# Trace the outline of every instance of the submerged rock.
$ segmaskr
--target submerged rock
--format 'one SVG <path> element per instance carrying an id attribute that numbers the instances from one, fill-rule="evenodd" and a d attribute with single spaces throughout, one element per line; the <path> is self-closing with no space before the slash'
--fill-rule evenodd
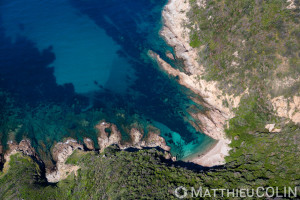
<path id="1" fill-rule="evenodd" d="M 169 59 L 174 60 L 175 60 L 175 59 L 172 53 L 170 52 L 166 52 L 166 55 Z"/>

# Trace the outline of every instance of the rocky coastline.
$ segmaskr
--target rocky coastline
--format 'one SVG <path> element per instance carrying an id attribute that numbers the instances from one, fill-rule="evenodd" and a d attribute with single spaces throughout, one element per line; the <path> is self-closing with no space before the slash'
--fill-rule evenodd
<path id="1" fill-rule="evenodd" d="M 161 137 L 160 134 L 159 130 L 154 127 L 150 126 L 147 127 L 148 134 L 145 136 L 144 132 L 135 127 L 131 127 L 129 135 L 130 135 L 130 141 L 124 141 L 122 140 L 122 136 L 116 125 L 105 121 L 101 121 L 103 122 L 98 123 L 95 128 L 97 129 L 98 133 L 98 142 L 100 149 L 101 153 L 104 149 L 113 144 L 117 144 L 120 148 L 120 149 L 135 148 L 141 149 L 145 147 L 159 147 L 166 151 L 170 151 L 170 147 L 166 145 L 165 139 Z"/>
<path id="2" fill-rule="evenodd" d="M 74 165 L 66 164 L 68 157 L 76 150 L 102 152 L 108 147 L 112 145 L 117 145 L 122 151 L 131 148 L 137 149 L 150 148 L 160 148 L 165 151 L 165 158 L 176 161 L 176 158 L 171 156 L 169 152 L 170 148 L 166 144 L 165 140 L 160 135 L 159 130 L 154 127 L 150 126 L 147 127 L 147 135 L 144 135 L 144 132 L 135 127 L 132 127 L 129 134 L 131 140 L 126 142 L 122 141 L 122 136 L 116 125 L 103 120 L 96 125 L 95 128 L 98 133 L 98 137 L 97 141 L 100 148 L 95 150 L 94 142 L 89 138 L 84 138 L 83 144 L 72 138 L 65 138 L 63 142 L 59 142 L 52 147 L 51 151 L 52 157 L 56 164 L 54 168 L 46 168 L 46 177 L 48 182 L 55 183 L 67 178 L 69 174 L 74 173 L 76 176 L 77 170 L 81 167 Z M 7 171 L 9 161 L 11 156 L 17 153 L 22 153 L 22 154 L 33 158 L 41 163 L 44 162 L 39 157 L 34 148 L 33 148 L 29 139 L 24 139 L 18 144 L 13 141 L 8 141 L 8 149 L 5 153 L 3 158 L 0 161 L 5 162 L 4 167 Z M 0 146 L 0 158 L 2 158 L 3 152 L 2 146 Z"/>
<path id="3" fill-rule="evenodd" d="M 197 103 L 202 104 L 207 110 L 204 114 L 203 112 L 195 113 L 189 113 L 195 120 L 201 122 L 196 125 L 191 123 L 198 130 L 218 141 L 219 142 L 199 157 L 192 158 L 192 162 L 205 166 L 212 166 L 226 163 L 224 158 L 229 154 L 230 149 L 229 145 L 231 141 L 226 137 L 224 129 L 227 125 L 227 121 L 234 116 L 233 109 L 238 107 L 242 96 L 249 93 L 247 88 L 241 95 L 229 95 L 222 91 L 217 87 L 218 83 L 215 81 L 207 81 L 201 77 L 204 73 L 204 68 L 198 59 L 198 54 L 199 50 L 191 47 L 190 44 L 189 34 L 190 30 L 186 26 L 189 20 L 186 14 L 190 8 L 189 1 L 179 0 L 169 0 L 162 13 L 163 19 L 163 27 L 159 33 L 165 40 L 175 50 L 175 59 L 183 61 L 184 65 L 183 71 L 174 68 L 153 51 L 149 50 L 149 56 L 157 61 L 162 71 L 176 78 L 180 84 L 188 88 L 201 97 L 203 101 Z M 300 115 L 298 111 L 300 110 L 300 96 L 295 96 L 288 98 L 281 96 L 274 98 L 267 96 L 271 103 L 277 116 L 289 119 L 298 125 L 300 122 Z M 206 0 L 196 0 L 198 6 L 206 8 Z M 223 102 L 227 102 L 229 104 L 224 106 Z"/>
<path id="4" fill-rule="evenodd" d="M 153 51 L 149 50 L 149 56 L 156 60 L 162 71 L 176 78 L 180 84 L 188 88 L 198 95 L 202 97 L 203 101 L 199 102 L 201 104 L 208 110 L 204 112 L 194 113 L 189 113 L 195 120 L 201 122 L 195 125 L 191 123 L 196 129 L 218 141 L 216 145 L 211 148 L 204 154 L 200 156 L 196 156 L 189 161 L 205 166 L 211 166 L 223 164 L 225 163 L 225 157 L 229 155 L 230 147 L 229 148 L 230 141 L 225 134 L 224 128 L 228 120 L 234 116 L 232 109 L 238 107 L 240 99 L 240 96 L 236 96 L 225 94 L 220 90 L 218 88 L 216 82 L 208 82 L 200 77 L 204 74 L 204 67 L 198 62 L 198 51 L 189 45 L 189 30 L 185 26 L 185 24 L 188 20 L 185 13 L 189 11 L 190 6 L 188 1 L 180 0 L 170 0 L 162 12 L 163 20 L 163 27 L 160 32 L 160 34 L 165 40 L 175 51 L 175 59 L 183 60 L 184 66 L 184 72 L 174 68 Z M 198 0 L 198 4 L 205 7 L 205 1 Z M 222 104 L 225 99 L 229 103 L 228 108 Z"/>
<path id="5" fill-rule="evenodd" d="M 149 55 L 156 60 L 163 71 L 170 75 L 178 78 L 178 82 L 202 97 L 204 101 L 198 102 L 208 109 L 205 113 L 190 113 L 193 118 L 201 122 L 193 126 L 198 130 L 218 141 L 217 143 L 210 148 L 203 154 L 189 158 L 190 162 L 209 167 L 226 163 L 224 157 L 228 155 L 230 142 L 225 135 L 224 128 L 226 121 L 234 116 L 230 108 L 237 107 L 240 98 L 226 95 L 219 95 L 223 93 L 216 87 L 216 83 L 207 82 L 199 77 L 203 72 L 203 67 L 197 62 L 197 51 L 189 46 L 188 30 L 183 26 L 183 21 L 187 20 L 185 13 L 189 10 L 189 5 L 187 1 L 179 0 L 170 0 L 164 9 L 162 13 L 164 21 L 164 25 L 160 33 L 169 45 L 175 48 L 175 57 L 169 52 L 166 53 L 170 59 L 182 59 L 185 65 L 185 72 L 175 69 L 154 52 L 149 51 Z M 123 141 L 122 136 L 116 125 L 105 121 L 100 121 L 95 127 L 98 132 L 97 142 L 99 146 L 99 151 L 102 152 L 109 146 L 114 144 L 118 145 L 121 149 L 134 148 L 141 149 L 147 147 L 159 147 L 167 152 L 171 151 L 167 145 L 165 141 L 159 134 L 159 130 L 149 125 L 146 137 L 143 131 L 133 126 L 130 130 L 130 141 Z M 46 169 L 46 177 L 49 182 L 57 182 L 67 177 L 69 173 L 74 172 L 75 174 L 79 167 L 65 164 L 68 157 L 77 149 L 81 150 L 96 151 L 94 142 L 89 138 L 84 138 L 82 145 L 73 138 L 66 138 L 64 142 L 58 142 L 52 149 L 52 157 L 56 164 L 54 168 L 50 169 Z M 8 143 L 8 152 L 3 152 L 2 146 L 0 146 L 0 162 L 4 163 L 8 163 L 10 156 L 19 152 L 40 160 L 36 152 L 28 139 L 24 139 L 18 144 L 12 141 Z M 231 102 L 229 108 L 223 106 L 222 102 L 224 98 Z M 175 161 L 177 159 L 168 153 L 168 157 Z"/>

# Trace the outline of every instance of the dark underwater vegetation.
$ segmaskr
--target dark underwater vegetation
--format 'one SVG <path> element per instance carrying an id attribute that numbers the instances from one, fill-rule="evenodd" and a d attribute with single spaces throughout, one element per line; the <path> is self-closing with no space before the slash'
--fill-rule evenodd
<path id="1" fill-rule="evenodd" d="M 42 157 L 51 161 L 50 151 L 53 144 L 67 137 L 72 137 L 82 141 L 84 137 L 88 137 L 96 141 L 97 135 L 94 127 L 97 122 L 104 119 L 117 125 L 121 132 L 124 140 L 128 139 L 128 128 L 132 124 L 138 122 L 142 128 L 154 123 L 160 130 L 168 145 L 172 147 L 171 152 L 180 159 L 211 144 L 214 140 L 197 131 L 188 123 L 189 115 L 185 110 L 195 104 L 187 97 L 194 94 L 177 84 L 176 80 L 171 79 L 160 71 L 155 63 L 147 55 L 147 50 L 152 49 L 166 59 L 165 51 L 173 51 L 158 34 L 161 27 L 161 10 L 167 1 L 132 1 L 128 0 L 118 1 L 111 0 L 93 1 L 69 1 L 38 2 L 33 0 L 25 6 L 24 10 L 40 13 L 41 17 L 37 19 L 33 13 L 17 12 L 24 2 L 17 0 L 8 2 L 4 1 L 0 4 L 3 12 L 0 16 L 0 65 L 1 113 L 0 136 L 1 142 L 4 146 L 10 140 L 21 141 L 24 137 L 29 138 Z M 98 45 L 99 41 L 104 46 L 88 46 L 84 43 L 91 44 L 94 40 L 81 38 L 97 29 L 100 38 L 93 38 Z M 76 48 L 76 52 L 60 52 L 68 42 Z M 78 16 L 73 25 L 68 21 L 69 14 L 64 13 L 76 11 L 71 16 Z M 86 62 L 85 58 L 94 62 L 103 60 L 104 68 L 98 63 L 93 66 Z M 81 21 L 89 19 L 85 23 L 94 24 L 90 31 L 88 26 L 83 26 Z M 74 36 L 66 42 L 64 37 L 71 32 Z M 61 6 L 55 14 L 47 10 L 55 9 L 57 5 Z M 66 25 L 62 23 L 70 23 L 70 28 L 58 29 Z M 68 62 L 79 63 L 72 67 Z M 102 76 L 96 66 L 104 71 Z M 196 106 L 196 110 L 202 110 L 202 106 Z M 107 54 L 115 52 L 112 58 Z M 42 24 L 46 18 L 48 24 Z M 112 45 L 114 49 L 109 49 L 108 45 Z M 173 64 L 180 61 L 169 61 Z M 83 40 L 74 42 L 78 38 Z M 110 71 L 106 77 L 105 72 Z M 71 55 L 67 58 L 64 54 Z M 53 21 L 48 17 L 54 17 Z M 84 33 L 71 31 L 80 31 Z"/>
<path id="2" fill-rule="evenodd" d="M 207 48 L 199 50 L 199 61 L 205 58 L 208 76 L 203 78 L 220 80 L 220 86 L 234 94 L 239 94 L 240 89 L 245 86 L 249 87 L 249 93 L 242 96 L 238 107 L 232 110 L 235 116 L 229 120 L 224 132 L 231 141 L 229 156 L 225 157 L 226 164 L 207 168 L 188 161 L 193 152 L 205 151 L 215 141 L 194 129 L 189 123 L 196 123 L 188 113 L 208 110 L 195 102 L 201 102 L 201 98 L 177 84 L 177 80 L 164 74 L 147 54 L 148 50 L 156 52 L 175 68 L 182 69 L 182 61 L 168 59 L 164 53 L 173 52 L 160 37 L 158 33 L 161 27 L 161 11 L 166 1 L 152 0 L 51 0 L 0 0 L 0 153 L 12 139 L 18 142 L 28 137 L 39 155 L 27 156 L 27 149 L 10 156 L 4 164 L 0 156 L 0 199 L 176 199 L 175 190 L 183 185 L 189 192 L 187 198 L 196 196 L 198 188 L 213 190 L 218 189 L 216 197 L 201 195 L 200 199 L 295 199 L 299 196 L 300 174 L 300 127 L 285 117 L 278 117 L 266 95 L 273 93 L 263 77 L 267 76 L 271 80 L 291 74 L 297 76 L 299 41 L 299 0 L 293 1 L 298 8 L 293 10 L 284 9 L 289 3 L 281 0 L 265 1 L 238 0 L 232 1 L 210 0 L 205 9 L 196 0 L 190 0 L 191 7 L 187 17 L 191 20 L 191 45 L 196 47 L 204 42 Z M 46 177 L 58 158 L 50 153 L 56 143 L 71 137 L 82 143 L 84 137 L 90 138 L 96 143 L 98 133 L 94 126 L 103 120 L 116 124 L 122 135 L 123 142 L 130 140 L 128 132 L 133 127 L 143 131 L 146 136 L 151 123 L 153 131 L 157 131 L 153 126 L 159 128 L 171 150 L 172 155 L 182 160 L 173 161 L 169 154 L 160 148 L 130 148 L 123 150 L 113 144 L 102 151 L 92 151 L 80 147 L 69 156 L 65 163 L 72 169 L 76 168 L 77 173 L 69 172 L 67 178 L 52 184 Z M 276 74 L 277 62 L 268 51 L 291 57 L 287 74 Z M 274 189 L 279 197 L 242 195 L 242 190 L 258 190 L 259 188 Z M 222 63 L 235 56 L 233 50 L 246 59 L 239 66 L 221 65 L 210 65 L 216 62 Z M 282 87 L 277 95 L 299 96 L 298 83 L 293 87 Z M 237 72 L 247 72 L 250 66 L 254 72 L 265 71 L 257 76 L 241 76 Z M 270 65 L 266 67 L 276 68 L 265 70 L 260 67 L 260 61 L 267 61 Z M 297 191 L 297 196 L 288 196 L 287 187 Z M 267 130 L 266 124 L 275 124 L 276 131 Z M 250 41 L 246 46 L 240 44 L 239 39 Z M 227 197 L 221 193 L 221 188 L 227 191 Z M 237 196 L 228 195 L 235 190 Z M 223 102 L 225 106 L 230 106 L 229 102 Z M 227 40 L 235 42 L 230 44 Z"/>

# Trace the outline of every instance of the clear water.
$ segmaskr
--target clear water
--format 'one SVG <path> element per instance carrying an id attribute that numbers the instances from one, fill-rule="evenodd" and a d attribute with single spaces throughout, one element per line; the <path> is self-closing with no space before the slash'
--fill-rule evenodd
<path id="1" fill-rule="evenodd" d="M 161 133 L 171 148 L 171 153 L 180 158 L 184 158 L 198 151 L 203 150 L 215 141 L 205 135 L 196 131 L 188 122 L 191 118 L 185 109 L 194 104 L 188 97 L 190 94 L 188 90 L 178 85 L 176 81 L 159 71 L 157 65 L 147 55 L 148 50 L 154 50 L 167 60 L 164 52 L 173 50 L 158 36 L 161 28 L 161 12 L 166 2 L 161 0 L 141 0 L 137 1 L 127 0 L 54 0 L 50 1 L 42 0 L 1 0 L 0 5 L 0 84 L 2 113 L 0 138 L 3 144 L 10 139 L 20 140 L 24 137 L 31 138 L 35 146 L 39 148 L 41 154 L 49 150 L 54 141 L 58 141 L 65 137 L 71 136 L 81 140 L 85 135 L 96 140 L 96 134 L 92 127 L 98 121 L 102 119 L 115 123 L 120 127 L 125 141 L 128 131 L 127 127 L 134 123 L 138 123 L 146 127 L 149 123 L 161 129 Z"/>
<path id="2" fill-rule="evenodd" d="M 1 12 L 5 34 L 15 40 L 20 35 L 25 37 L 34 42 L 40 51 L 52 45 L 55 59 L 51 65 L 55 67 L 54 74 L 58 84 L 73 83 L 76 92 L 81 93 L 87 93 L 98 90 L 99 86 L 94 83 L 97 81 L 99 85 L 103 85 L 116 91 L 121 92 L 125 91 L 127 86 L 126 77 L 133 75 L 131 67 L 126 60 L 118 55 L 118 52 L 121 48 L 114 40 L 105 33 L 105 30 L 96 25 L 94 21 L 84 14 L 82 14 L 67 1 L 51 1 L 43 0 L 39 1 L 33 0 L 18 0 L 12 1 L 8 0 L 4 0 Z M 117 76 L 118 80 L 114 85 L 107 85 L 110 76 Z"/>

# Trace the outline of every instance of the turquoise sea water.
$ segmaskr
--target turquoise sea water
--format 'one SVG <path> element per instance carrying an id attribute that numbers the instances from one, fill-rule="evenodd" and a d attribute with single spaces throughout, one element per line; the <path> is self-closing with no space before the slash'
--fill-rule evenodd
<path id="1" fill-rule="evenodd" d="M 189 92 L 160 71 L 155 63 L 147 55 L 148 50 L 154 50 L 167 60 L 164 52 L 172 50 L 158 34 L 161 27 L 161 12 L 167 1 L 155 0 L 91 0 L 85 1 L 81 0 L 1 0 L 0 5 L 0 49 L 1 129 L 0 136 L 3 145 L 10 139 L 20 140 L 24 137 L 28 137 L 33 141 L 33 145 L 38 148 L 40 154 L 47 154 L 54 142 L 69 136 L 74 137 L 80 140 L 86 136 L 96 140 L 96 135 L 93 125 L 103 119 L 117 124 L 123 135 L 124 141 L 128 136 L 128 131 L 126 127 L 133 123 L 138 123 L 145 127 L 150 123 L 161 129 L 161 133 L 171 148 L 171 153 L 182 159 L 212 144 L 213 140 L 205 135 L 196 131 L 189 123 L 187 119 L 191 119 L 185 109 L 194 104 L 188 97 Z"/>

